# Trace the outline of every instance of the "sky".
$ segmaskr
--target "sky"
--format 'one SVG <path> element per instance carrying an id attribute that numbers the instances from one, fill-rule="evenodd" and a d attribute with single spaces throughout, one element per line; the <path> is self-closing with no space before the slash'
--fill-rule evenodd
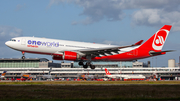
<path id="1" fill-rule="evenodd" d="M 162 50 L 175 50 L 174 52 L 170 52 L 164 55 L 143 59 L 137 60 L 139 61 L 147 63 L 147 61 L 151 61 L 152 66 L 164 67 L 168 67 L 168 59 L 175 59 L 177 64 L 178 62 L 179 64 L 180 48 L 180 0 L 0 0 L 0 58 L 21 58 L 22 56 L 21 52 L 8 48 L 4 43 L 14 37 L 23 36 L 30 36 L 52 38 L 57 39 L 78 41 L 87 42 L 107 44 L 117 45 L 122 46 L 126 45 L 130 45 L 140 40 L 144 40 L 145 41 L 149 38 L 164 25 L 172 25 L 172 28 Z M 46 58 L 52 60 L 52 56 L 25 53 L 26 58 Z"/>

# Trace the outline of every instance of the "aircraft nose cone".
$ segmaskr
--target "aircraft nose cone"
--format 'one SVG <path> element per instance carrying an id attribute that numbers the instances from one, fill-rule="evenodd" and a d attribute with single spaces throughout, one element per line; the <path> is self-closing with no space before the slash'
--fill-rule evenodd
<path id="1" fill-rule="evenodd" d="M 7 45 L 7 42 L 5 42 L 5 45 Z"/>
<path id="2" fill-rule="evenodd" d="M 9 41 L 5 42 L 5 45 L 8 46 L 9 46 Z"/>

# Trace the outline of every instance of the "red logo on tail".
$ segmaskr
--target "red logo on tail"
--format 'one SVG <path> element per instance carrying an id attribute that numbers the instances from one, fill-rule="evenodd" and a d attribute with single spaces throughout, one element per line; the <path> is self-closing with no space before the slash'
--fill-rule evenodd
<path id="1" fill-rule="evenodd" d="M 161 50 L 166 38 L 167 34 L 167 32 L 163 30 L 160 30 L 160 31 L 156 33 L 153 43 L 153 48 L 156 50 Z"/>
<path id="2" fill-rule="evenodd" d="M 159 31 L 156 35 L 156 37 L 154 41 L 154 43 L 156 46 L 160 46 L 164 44 L 166 36 L 166 31 Z"/>

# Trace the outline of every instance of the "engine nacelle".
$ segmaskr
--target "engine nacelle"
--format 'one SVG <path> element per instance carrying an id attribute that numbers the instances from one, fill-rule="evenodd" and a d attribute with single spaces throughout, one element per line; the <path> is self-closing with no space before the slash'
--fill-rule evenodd
<path id="1" fill-rule="evenodd" d="M 62 58 L 64 59 L 62 60 L 70 60 L 74 61 L 80 59 L 81 58 L 80 55 L 75 52 L 67 51 L 65 51 Z"/>

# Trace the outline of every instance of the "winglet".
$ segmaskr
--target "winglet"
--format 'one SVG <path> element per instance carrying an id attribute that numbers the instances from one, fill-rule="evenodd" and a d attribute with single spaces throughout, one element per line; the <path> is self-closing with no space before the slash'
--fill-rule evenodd
<path id="1" fill-rule="evenodd" d="M 141 40 L 136 43 L 133 45 L 141 45 L 144 40 Z"/>

